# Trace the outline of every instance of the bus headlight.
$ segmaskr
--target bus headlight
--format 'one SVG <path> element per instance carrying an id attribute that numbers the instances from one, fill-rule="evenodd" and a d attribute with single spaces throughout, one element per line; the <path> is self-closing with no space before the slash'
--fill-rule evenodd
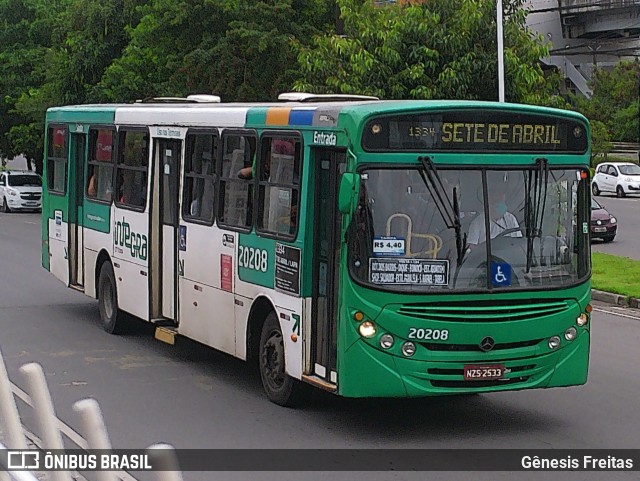
<path id="1" fill-rule="evenodd" d="M 577 335 L 577 330 L 575 327 L 571 326 L 565 331 L 564 336 L 567 341 L 571 341 L 575 339 Z"/>
<path id="2" fill-rule="evenodd" d="M 576 319 L 576 321 L 577 325 L 581 327 L 585 326 L 588 322 L 588 318 L 587 314 L 583 313 Z"/>
<path id="3" fill-rule="evenodd" d="M 392 347 L 394 343 L 394 337 L 390 334 L 386 334 L 382 335 L 380 339 L 380 346 L 384 349 L 388 349 Z"/>
<path id="4" fill-rule="evenodd" d="M 548 344 L 549 348 L 553 350 L 557 349 L 560 345 L 561 344 L 561 340 L 559 336 L 553 336 L 549 339 Z"/>
<path id="5" fill-rule="evenodd" d="M 359 326 L 359 332 L 362 337 L 369 338 L 373 337 L 376 333 L 376 328 L 373 322 L 369 321 L 363 321 Z"/>
<path id="6" fill-rule="evenodd" d="M 416 347 L 414 343 L 410 341 L 406 341 L 402 346 L 401 350 L 403 355 L 407 357 L 410 357 L 414 355 L 416 350 Z"/>

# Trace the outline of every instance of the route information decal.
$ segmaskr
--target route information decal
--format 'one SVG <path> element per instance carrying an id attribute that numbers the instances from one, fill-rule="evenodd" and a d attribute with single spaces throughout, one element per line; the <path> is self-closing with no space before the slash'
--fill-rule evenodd
<path id="1" fill-rule="evenodd" d="M 381 284 L 436 286 L 445 286 L 449 284 L 449 260 L 418 259 L 398 258 L 371 258 L 369 268 L 370 278 L 370 282 L 376 284 Z"/>

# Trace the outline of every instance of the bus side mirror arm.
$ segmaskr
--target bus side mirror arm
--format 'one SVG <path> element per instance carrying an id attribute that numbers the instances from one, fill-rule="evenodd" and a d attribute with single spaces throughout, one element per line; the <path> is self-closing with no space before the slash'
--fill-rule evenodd
<path id="1" fill-rule="evenodd" d="M 360 185 L 360 178 L 359 174 L 346 172 L 342 174 L 339 188 L 338 199 L 338 209 L 343 214 L 348 214 L 353 211 L 357 203 L 359 197 Z"/>

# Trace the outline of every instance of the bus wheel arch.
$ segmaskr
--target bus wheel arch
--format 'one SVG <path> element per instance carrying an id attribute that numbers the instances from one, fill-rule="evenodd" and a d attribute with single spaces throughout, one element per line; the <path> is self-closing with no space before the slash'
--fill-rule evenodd
<path id="1" fill-rule="evenodd" d="M 111 262 L 110 256 L 104 248 L 99 253 L 96 259 L 94 278 L 95 293 L 95 297 L 97 300 L 99 293 L 98 288 L 99 282 L 99 278 L 102 266 L 106 262 Z"/>
<path id="2" fill-rule="evenodd" d="M 265 321 L 271 312 L 275 313 L 276 311 L 272 303 L 268 298 L 261 296 L 254 301 L 251 307 L 247 324 L 246 345 L 246 359 L 257 365 L 259 356 L 260 340 L 263 326 Z"/>
<path id="3" fill-rule="evenodd" d="M 119 308 L 118 302 L 117 285 L 115 273 L 111 260 L 107 257 L 107 259 L 102 261 L 100 265 L 96 290 L 100 314 L 101 324 L 104 330 L 111 334 L 121 334 L 124 330 L 124 321 L 122 313 Z"/>
<path id="4" fill-rule="evenodd" d="M 293 406 L 299 403 L 303 397 L 301 382 L 291 377 L 286 373 L 284 350 L 284 342 L 282 336 L 282 331 L 276 309 L 268 298 L 261 296 L 255 300 L 250 310 L 247 331 L 247 360 L 253 363 L 259 370 L 263 387 L 270 401 L 282 406 Z M 265 369 L 265 349 L 278 354 L 270 363 L 272 369 Z M 281 368 L 281 372 L 276 373 L 273 364 L 275 363 Z M 275 344 L 279 341 L 279 349 Z"/>
<path id="5" fill-rule="evenodd" d="M 286 361 L 284 340 L 281 326 L 276 311 L 271 311 L 267 316 L 262 326 L 259 349 L 259 370 L 264 390 L 270 401 L 281 406 L 290 407 L 297 405 L 302 400 L 302 387 L 300 381 L 288 375 L 286 371 Z"/>

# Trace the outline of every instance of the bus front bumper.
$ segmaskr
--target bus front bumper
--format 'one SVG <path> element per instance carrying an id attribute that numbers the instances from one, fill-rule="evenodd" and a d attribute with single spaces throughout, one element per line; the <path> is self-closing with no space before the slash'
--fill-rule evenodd
<path id="1" fill-rule="evenodd" d="M 465 380 L 463 374 L 464 366 L 482 364 L 473 353 L 460 353 L 460 359 L 455 361 L 422 361 L 394 356 L 376 349 L 364 342 L 357 342 L 343 354 L 343 362 L 339 362 L 339 394 L 348 397 L 417 397 L 514 390 L 579 385 L 584 384 L 587 379 L 590 339 L 588 330 L 584 330 L 573 342 L 566 344 L 554 351 L 531 357 L 507 358 L 485 364 L 503 364 L 507 371 L 502 379 L 473 381 Z"/>

